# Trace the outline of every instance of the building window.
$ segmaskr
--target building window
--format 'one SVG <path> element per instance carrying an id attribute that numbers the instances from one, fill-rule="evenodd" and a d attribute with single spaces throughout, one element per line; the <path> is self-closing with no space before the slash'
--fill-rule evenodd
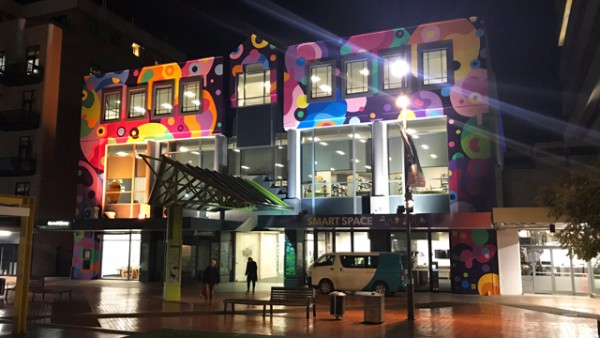
<path id="1" fill-rule="evenodd" d="M 270 75 L 270 69 L 264 69 L 262 64 L 253 64 L 251 65 L 246 65 L 244 69 L 244 73 L 239 73 L 237 81 L 237 91 L 236 95 L 237 99 L 237 107 L 249 106 L 267 104 L 271 103 L 270 94 L 271 90 Z"/>
<path id="2" fill-rule="evenodd" d="M 118 218 L 127 218 L 138 217 L 140 210 L 133 208 L 132 204 L 138 204 L 145 203 L 148 198 L 148 190 L 146 172 L 147 166 L 139 154 L 147 154 L 147 148 L 146 144 L 125 144 L 108 146 L 107 151 L 107 157 L 105 190 L 105 206 L 104 210 L 112 210 L 106 206 L 113 204 L 130 204 L 130 208 L 116 209 Z"/>
<path id="3" fill-rule="evenodd" d="M 23 136 L 19 138 L 19 148 L 18 153 L 19 159 L 29 159 L 33 158 L 33 136 Z"/>
<path id="4" fill-rule="evenodd" d="M 388 90 L 401 89 L 409 87 L 410 63 L 409 54 L 409 50 L 401 50 L 386 55 L 382 55 L 383 69 L 383 80 L 382 86 L 383 90 Z"/>
<path id="5" fill-rule="evenodd" d="M 132 54 L 137 57 L 140 57 L 142 53 L 143 47 L 138 44 L 134 42 L 132 44 Z"/>
<path id="6" fill-rule="evenodd" d="M 345 95 L 350 96 L 354 94 L 363 94 L 369 92 L 369 85 L 370 77 L 369 64 L 367 60 L 353 60 L 344 62 L 345 76 Z"/>
<path id="7" fill-rule="evenodd" d="M 27 47 L 26 52 L 27 71 L 27 75 L 37 74 L 39 73 L 40 59 L 40 47 L 38 44 L 37 46 L 33 46 Z"/>
<path id="8" fill-rule="evenodd" d="M 160 144 L 160 151 L 161 155 L 165 155 L 178 162 L 211 170 L 215 170 L 214 160 L 216 143 L 214 137 L 209 137 L 205 138 L 191 139 L 184 140 L 164 142 Z"/>
<path id="9" fill-rule="evenodd" d="M 335 89 L 334 82 L 334 73 L 335 61 L 331 61 L 327 62 L 317 62 L 309 65 L 309 77 L 308 90 L 310 94 L 309 97 L 312 100 L 328 99 L 333 97 Z"/>
<path id="10" fill-rule="evenodd" d="M 173 86 L 172 82 L 159 84 L 154 87 L 154 103 L 153 107 L 155 116 L 162 116 L 171 115 L 173 112 Z"/>
<path id="11" fill-rule="evenodd" d="M 15 185 L 15 195 L 20 196 L 29 196 L 30 194 L 30 182 L 17 182 Z"/>
<path id="12" fill-rule="evenodd" d="M 425 193 L 430 194 L 435 193 L 448 194 L 448 146 L 446 126 L 447 122 L 445 116 L 440 118 L 422 119 L 416 119 L 407 121 L 407 133 L 411 135 L 423 174 L 426 183 L 425 187 L 412 187 L 413 193 Z M 402 195 L 405 193 L 404 180 L 404 146 L 398 124 L 388 124 L 388 161 L 389 174 L 388 178 L 390 195 Z"/>
<path id="13" fill-rule="evenodd" d="M 437 42 L 419 46 L 419 56 L 420 54 L 419 64 L 420 82 L 422 86 L 438 85 L 453 82 L 452 69 L 451 65 L 452 59 L 452 55 L 451 42 Z"/>
<path id="14" fill-rule="evenodd" d="M 121 103 L 121 88 L 115 89 L 117 90 L 108 91 L 103 94 L 103 121 L 112 121 L 119 120 L 121 116 L 120 117 Z"/>
<path id="15" fill-rule="evenodd" d="M 6 65 L 6 60 L 5 51 L 0 51 L 0 74 L 4 73 Z"/>
<path id="16" fill-rule="evenodd" d="M 22 93 L 22 111 L 25 113 L 29 113 L 33 112 L 34 108 L 33 110 L 35 99 L 35 90 L 27 90 Z"/>
<path id="17" fill-rule="evenodd" d="M 146 113 L 146 87 L 139 88 L 133 88 L 129 90 L 128 95 L 128 110 L 127 117 L 131 119 L 145 117 Z"/>
<path id="18" fill-rule="evenodd" d="M 371 192 L 372 182 L 371 126 L 346 126 L 344 127 L 322 128 L 302 132 L 301 156 L 302 160 L 301 169 L 303 198 L 320 197 L 340 197 L 369 196 Z"/>
<path id="19" fill-rule="evenodd" d="M 200 112 L 201 106 L 201 88 L 200 79 L 192 81 L 187 80 L 181 84 L 181 91 L 180 89 L 181 96 L 180 101 L 181 109 L 181 113 L 195 113 Z"/>

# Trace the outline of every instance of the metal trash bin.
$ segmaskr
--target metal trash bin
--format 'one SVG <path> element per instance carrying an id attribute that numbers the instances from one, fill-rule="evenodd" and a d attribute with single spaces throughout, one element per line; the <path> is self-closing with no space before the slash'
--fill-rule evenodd
<path id="1" fill-rule="evenodd" d="M 335 316 L 337 320 L 338 319 L 344 315 L 345 311 L 345 300 L 346 294 L 342 292 L 332 292 L 328 295 L 330 295 L 330 314 Z"/>
<path id="2" fill-rule="evenodd" d="M 372 323 L 379 324 L 384 322 L 385 308 L 385 295 L 376 292 L 372 292 L 372 293 L 364 295 L 364 323 Z"/>

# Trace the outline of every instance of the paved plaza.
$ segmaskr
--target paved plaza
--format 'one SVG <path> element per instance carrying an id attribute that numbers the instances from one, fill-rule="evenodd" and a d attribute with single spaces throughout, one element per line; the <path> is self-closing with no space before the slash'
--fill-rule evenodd
<path id="1" fill-rule="evenodd" d="M 47 295 L 44 301 L 39 294 L 29 304 L 29 324 L 26 337 L 258 337 L 263 336 L 306 337 L 359 337 L 363 338 L 392 337 L 597 337 L 600 312 L 600 300 L 588 296 L 535 295 L 513 296 L 472 296 L 441 293 L 415 293 L 415 321 L 407 321 L 405 293 L 385 298 L 384 324 L 364 324 L 363 296 L 350 294 L 346 298 L 346 313 L 338 321 L 329 312 L 329 297 L 324 295 L 317 295 L 317 317 L 306 319 L 305 307 L 276 307 L 272 318 L 262 316 L 262 306 L 236 305 L 236 314 L 223 314 L 222 298 L 247 297 L 268 298 L 270 287 L 282 284 L 258 282 L 255 295 L 245 293 L 245 283 L 221 283 L 216 290 L 216 300 L 209 307 L 199 296 L 199 284 L 183 284 L 181 302 L 163 302 L 161 284 L 111 280 L 83 281 L 56 279 L 47 284 L 74 289 L 71 301 L 65 296 L 61 299 L 56 295 Z M 11 337 L 13 303 L 10 297 L 8 301 L 0 302 L 0 336 Z"/>

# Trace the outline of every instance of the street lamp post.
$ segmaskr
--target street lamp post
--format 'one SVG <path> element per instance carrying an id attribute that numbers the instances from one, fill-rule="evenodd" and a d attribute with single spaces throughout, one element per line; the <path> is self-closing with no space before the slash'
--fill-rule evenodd
<path id="1" fill-rule="evenodd" d="M 404 196 L 404 207 L 406 226 L 407 254 L 407 263 L 408 267 L 407 272 L 407 285 L 406 289 L 407 295 L 407 320 L 414 320 L 414 288 L 412 268 L 411 230 L 410 214 L 413 210 L 413 201 L 408 178 L 407 180 L 408 174 L 405 169 L 403 177 L 405 193 Z M 401 94 L 396 101 L 397 106 L 401 107 L 401 113 L 403 117 L 403 132 L 406 133 L 407 127 L 406 109 L 409 103 L 409 99 L 405 96 Z M 406 150 L 404 153 L 404 161 L 407 161 Z M 406 162 L 404 166 L 406 169 Z"/>

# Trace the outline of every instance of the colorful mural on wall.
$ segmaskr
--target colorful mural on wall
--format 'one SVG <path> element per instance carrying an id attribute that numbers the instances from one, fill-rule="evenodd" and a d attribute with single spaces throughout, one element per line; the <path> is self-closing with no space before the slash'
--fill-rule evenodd
<path id="1" fill-rule="evenodd" d="M 475 16 L 471 18 L 424 24 L 417 27 L 396 29 L 350 37 L 346 40 L 323 42 L 311 42 L 288 47 L 285 56 L 284 91 L 284 126 L 286 130 L 400 120 L 422 118 L 446 115 L 447 123 L 449 194 L 450 211 L 455 212 L 489 212 L 496 204 L 494 142 L 488 135 L 496 135 L 496 118 L 490 113 L 487 63 L 488 59 L 484 38 L 485 34 L 484 22 Z M 460 236 L 465 236 L 471 241 L 468 249 L 464 247 L 466 239 L 455 240 L 452 249 L 461 265 L 451 277 L 458 287 L 453 290 L 458 293 L 487 292 L 491 284 L 494 294 L 498 275 L 495 238 L 490 230 L 484 245 L 475 240 L 481 230 L 460 231 Z M 342 60 L 353 58 L 357 53 L 369 59 L 370 92 L 358 97 L 345 98 L 341 90 L 334 90 L 334 99 L 309 101 L 308 94 L 310 77 L 307 65 L 316 60 L 335 60 L 334 85 L 342 89 L 343 80 Z M 453 81 L 433 87 L 417 85 L 419 76 L 419 46 L 428 43 L 439 43 L 451 40 L 451 65 Z M 413 83 L 404 90 L 384 91 L 381 87 L 383 70 L 379 55 L 399 48 L 407 48 L 410 52 L 410 71 Z M 396 105 L 397 98 L 402 94 L 410 97 L 408 106 L 404 111 Z M 480 263 L 485 256 L 486 264 L 472 264 L 473 259 L 467 257 L 467 252 L 472 252 Z"/>
<path id="2" fill-rule="evenodd" d="M 77 196 L 78 215 L 83 215 L 84 211 L 96 207 L 101 206 L 106 145 L 112 144 L 138 143 L 148 140 L 165 140 L 209 136 L 223 133 L 225 117 L 223 85 L 224 65 L 222 56 L 187 61 L 183 63 L 171 63 L 86 77 L 82 93 L 81 132 L 80 140 L 81 148 L 81 156 L 78 173 L 79 177 Z M 120 120 L 103 123 L 101 116 L 103 91 L 116 88 L 121 90 L 121 102 L 126 102 L 127 88 L 146 86 L 146 113 L 145 118 L 127 119 L 127 104 L 120 104 Z M 196 114 L 179 114 L 179 100 L 180 80 L 199 77 L 202 87 L 202 95 L 201 111 Z M 162 81 L 173 81 L 173 115 L 154 118 L 150 113 L 152 109 L 153 85 Z"/>
<path id="3" fill-rule="evenodd" d="M 271 44 L 267 41 L 260 38 L 253 33 L 250 38 L 245 42 L 239 45 L 236 50 L 229 54 L 230 72 L 232 79 L 230 82 L 230 101 L 231 107 L 237 107 L 236 87 L 238 74 L 243 73 L 245 65 L 262 63 L 264 70 L 270 70 L 270 103 L 278 103 L 277 92 L 277 84 L 278 54 L 277 47 Z"/>
<path id="4" fill-rule="evenodd" d="M 452 274 L 451 279 L 452 291 L 456 293 L 467 294 L 492 295 L 500 295 L 500 289 L 498 269 L 496 232 L 492 230 L 477 229 L 479 230 L 453 230 L 450 237 L 451 251 L 451 268 Z"/>
<path id="5" fill-rule="evenodd" d="M 88 280 L 101 278 L 100 277 L 101 237 L 93 232 L 88 232 L 78 231 L 74 233 L 74 247 L 72 263 L 72 274 L 71 278 L 75 279 Z"/>

